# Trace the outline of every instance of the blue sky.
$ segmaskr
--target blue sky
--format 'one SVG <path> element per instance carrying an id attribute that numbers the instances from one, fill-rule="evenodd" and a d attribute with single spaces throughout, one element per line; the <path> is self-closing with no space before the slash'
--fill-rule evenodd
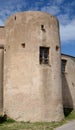
<path id="1" fill-rule="evenodd" d="M 35 10 L 40 11 L 47 12 L 55 16 L 59 19 L 60 31 L 61 47 L 61 49 L 62 53 L 67 54 L 73 56 L 75 56 L 75 0 L 0 0 L 0 26 L 4 24 L 7 18 L 11 15 L 17 12 L 19 12 L 31 10 Z"/>

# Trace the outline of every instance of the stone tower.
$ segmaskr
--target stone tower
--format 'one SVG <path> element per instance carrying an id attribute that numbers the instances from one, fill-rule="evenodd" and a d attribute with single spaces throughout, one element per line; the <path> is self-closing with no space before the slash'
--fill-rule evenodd
<path id="1" fill-rule="evenodd" d="M 36 11 L 29 12 L 31 11 L 28 12 L 18 13 L 10 17 L 9 18 L 6 23 L 5 27 L 6 31 L 6 43 L 4 51 L 4 103 L 4 110 L 10 117 L 20 121 L 22 120 L 27 121 L 57 121 L 63 119 L 63 114 L 62 93 L 61 71 L 60 48 L 59 27 L 58 21 L 55 17 L 49 14 L 41 12 Z"/>
<path id="2" fill-rule="evenodd" d="M 0 116 L 3 112 L 3 75 L 4 73 L 3 74 L 4 64 L 4 50 L 5 36 L 5 30 L 3 26 L 0 26 Z"/>

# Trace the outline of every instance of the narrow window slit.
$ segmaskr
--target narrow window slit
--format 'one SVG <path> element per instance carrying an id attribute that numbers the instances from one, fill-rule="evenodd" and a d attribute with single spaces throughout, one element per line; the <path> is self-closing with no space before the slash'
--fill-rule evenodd
<path id="1" fill-rule="evenodd" d="M 41 24 L 41 30 L 45 32 L 46 31 L 43 24 L 42 26 Z"/>
<path id="2" fill-rule="evenodd" d="M 16 16 L 14 18 L 16 21 Z"/>
<path id="3" fill-rule="evenodd" d="M 25 47 L 25 43 L 23 43 L 21 44 L 24 49 Z"/>
<path id="4" fill-rule="evenodd" d="M 59 49 L 59 46 L 56 46 L 56 51 L 60 50 Z"/>
<path id="5" fill-rule="evenodd" d="M 63 59 L 62 58 L 61 65 L 62 72 L 65 72 L 66 68 L 67 60 Z"/>
<path id="6" fill-rule="evenodd" d="M 6 52 L 6 49 L 3 50 Z"/>

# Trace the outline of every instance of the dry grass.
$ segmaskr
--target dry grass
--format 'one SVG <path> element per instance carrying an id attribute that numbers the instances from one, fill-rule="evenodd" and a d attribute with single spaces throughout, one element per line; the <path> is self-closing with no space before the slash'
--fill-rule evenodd
<path id="1" fill-rule="evenodd" d="M 5 122 L 1 124 L 0 125 L 0 130 L 52 130 L 57 127 L 62 125 L 67 122 L 71 120 L 74 120 L 75 118 L 75 111 L 72 111 L 63 121 L 59 122 L 38 122 L 34 123 L 24 122 L 17 122 L 11 119 L 9 119 Z"/>

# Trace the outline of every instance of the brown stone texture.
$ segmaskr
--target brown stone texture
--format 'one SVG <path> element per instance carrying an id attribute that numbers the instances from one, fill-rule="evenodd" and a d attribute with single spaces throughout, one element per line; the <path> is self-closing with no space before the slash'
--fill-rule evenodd
<path id="1" fill-rule="evenodd" d="M 5 27 L 0 27 L 0 113 L 4 113 L 4 112 L 10 117 L 16 120 L 21 121 L 29 121 L 34 122 L 39 121 L 48 121 L 46 122 L 55 121 L 59 121 L 63 119 L 64 117 L 63 111 L 63 107 L 71 107 L 75 108 L 75 96 L 74 94 L 75 90 L 74 85 L 75 87 L 75 58 L 70 56 L 62 55 L 62 57 L 61 57 L 59 29 L 59 23 L 57 19 L 53 16 L 47 13 L 36 11 L 31 11 L 27 12 L 17 13 L 9 17 L 7 21 L 6 22 Z M 48 62 L 49 63 L 45 64 L 44 63 L 40 64 L 40 50 L 41 46 L 43 48 L 47 48 L 48 50 Z M 61 73 L 61 59 L 64 59 L 62 58 L 67 59 L 66 70 L 64 73 Z"/>
<path id="2" fill-rule="evenodd" d="M 4 61 L 3 49 L 0 49 L 0 114 L 4 113 L 3 112 L 3 59 Z"/>
<path id="3" fill-rule="evenodd" d="M 62 59 L 64 59 L 68 62 L 66 62 L 65 71 L 66 72 L 62 73 L 62 82 L 63 92 L 62 90 L 63 96 L 63 107 L 66 108 L 71 108 L 75 109 L 75 58 L 73 57 L 68 56 L 64 55 L 62 55 Z"/>
<path id="4" fill-rule="evenodd" d="M 18 13 L 10 17 L 7 21 L 5 27 L 6 25 L 6 44 L 5 48 L 6 50 L 4 54 L 5 59 L 4 74 L 5 72 L 4 81 L 4 111 L 11 117 L 17 120 L 32 121 L 53 121 L 60 120 L 63 118 L 62 99 L 62 94 L 61 73 L 60 46 L 59 33 L 58 20 L 54 17 L 48 14 L 40 12 L 28 12 L 24 13 Z M 42 64 L 42 66 L 39 62 L 39 50 L 40 46 L 49 47 L 49 64 L 47 65 Z M 44 32 L 41 28 L 41 26 L 44 26 Z M 59 49 L 55 49 L 57 45 Z"/>
<path id="5" fill-rule="evenodd" d="M 4 26 L 0 26 L 0 47 L 3 47 L 5 43 L 5 30 Z"/>

